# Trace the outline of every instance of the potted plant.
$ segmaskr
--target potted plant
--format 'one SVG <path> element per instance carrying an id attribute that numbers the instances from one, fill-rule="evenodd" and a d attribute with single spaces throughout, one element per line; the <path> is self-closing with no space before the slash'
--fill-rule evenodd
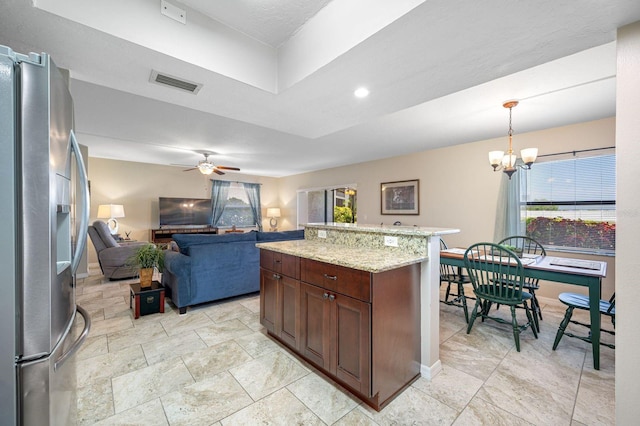
<path id="1" fill-rule="evenodd" d="M 133 266 L 137 266 L 140 270 L 140 287 L 150 287 L 151 285 L 154 268 L 157 268 L 161 273 L 164 266 L 164 251 L 156 246 L 155 244 L 150 243 L 140 247 L 130 259 L 128 263 Z"/>

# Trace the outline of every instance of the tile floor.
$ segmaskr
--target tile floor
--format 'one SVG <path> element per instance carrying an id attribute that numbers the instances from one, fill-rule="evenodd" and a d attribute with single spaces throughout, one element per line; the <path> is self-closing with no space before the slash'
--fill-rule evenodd
<path id="1" fill-rule="evenodd" d="M 78 283 L 77 302 L 91 313 L 92 327 L 88 339 L 78 354 L 78 397 L 79 425 L 319 425 L 614 425 L 614 350 L 602 347 L 600 372 L 593 370 L 590 345 L 564 336 L 557 351 L 550 350 L 564 310 L 557 300 L 542 299 L 544 319 L 539 341 L 527 329 L 522 336 L 522 351 L 517 353 L 509 328 L 493 322 L 477 322 L 468 336 L 461 309 L 441 304 L 440 327 L 442 372 L 431 381 L 421 378 L 380 412 L 376 412 L 293 356 L 265 335 L 259 321 L 259 298 L 257 294 L 191 308 L 182 317 L 168 300 L 164 314 L 147 315 L 135 320 L 129 308 L 129 281 L 104 282 L 102 275 L 92 275 Z"/>

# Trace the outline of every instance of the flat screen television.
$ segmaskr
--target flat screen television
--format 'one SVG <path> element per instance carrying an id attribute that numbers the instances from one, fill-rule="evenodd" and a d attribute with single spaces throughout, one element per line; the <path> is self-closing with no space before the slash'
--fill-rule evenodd
<path id="1" fill-rule="evenodd" d="M 159 221 L 160 227 L 171 227 L 175 226 L 182 227 L 203 227 L 211 224 L 211 199 L 181 198 L 159 197 Z"/>

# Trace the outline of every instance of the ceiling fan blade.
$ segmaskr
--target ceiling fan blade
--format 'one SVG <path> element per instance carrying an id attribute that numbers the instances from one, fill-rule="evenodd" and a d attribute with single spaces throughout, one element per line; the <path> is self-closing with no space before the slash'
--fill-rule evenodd
<path id="1" fill-rule="evenodd" d="M 216 168 L 224 170 L 239 171 L 240 171 L 240 169 L 236 167 L 218 166 L 216 166 Z"/>
<path id="2" fill-rule="evenodd" d="M 216 174 L 220 175 L 224 175 L 225 173 L 219 170 L 217 169 L 219 168 L 214 168 L 214 170 L 213 170 Z"/>
<path id="3" fill-rule="evenodd" d="M 191 168 L 183 170 L 183 171 L 187 172 L 185 171 L 190 171 L 198 169 L 197 167 L 192 167 L 194 168 Z"/>

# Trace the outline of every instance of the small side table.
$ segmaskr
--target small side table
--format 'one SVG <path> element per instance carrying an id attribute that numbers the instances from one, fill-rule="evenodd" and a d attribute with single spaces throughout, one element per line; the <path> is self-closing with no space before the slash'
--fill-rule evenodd
<path id="1" fill-rule="evenodd" d="M 138 319 L 142 315 L 157 313 L 164 313 L 165 295 L 164 287 L 157 281 L 152 281 L 151 287 L 141 288 L 139 283 L 130 284 L 130 308 L 134 308 L 134 319 Z"/>

